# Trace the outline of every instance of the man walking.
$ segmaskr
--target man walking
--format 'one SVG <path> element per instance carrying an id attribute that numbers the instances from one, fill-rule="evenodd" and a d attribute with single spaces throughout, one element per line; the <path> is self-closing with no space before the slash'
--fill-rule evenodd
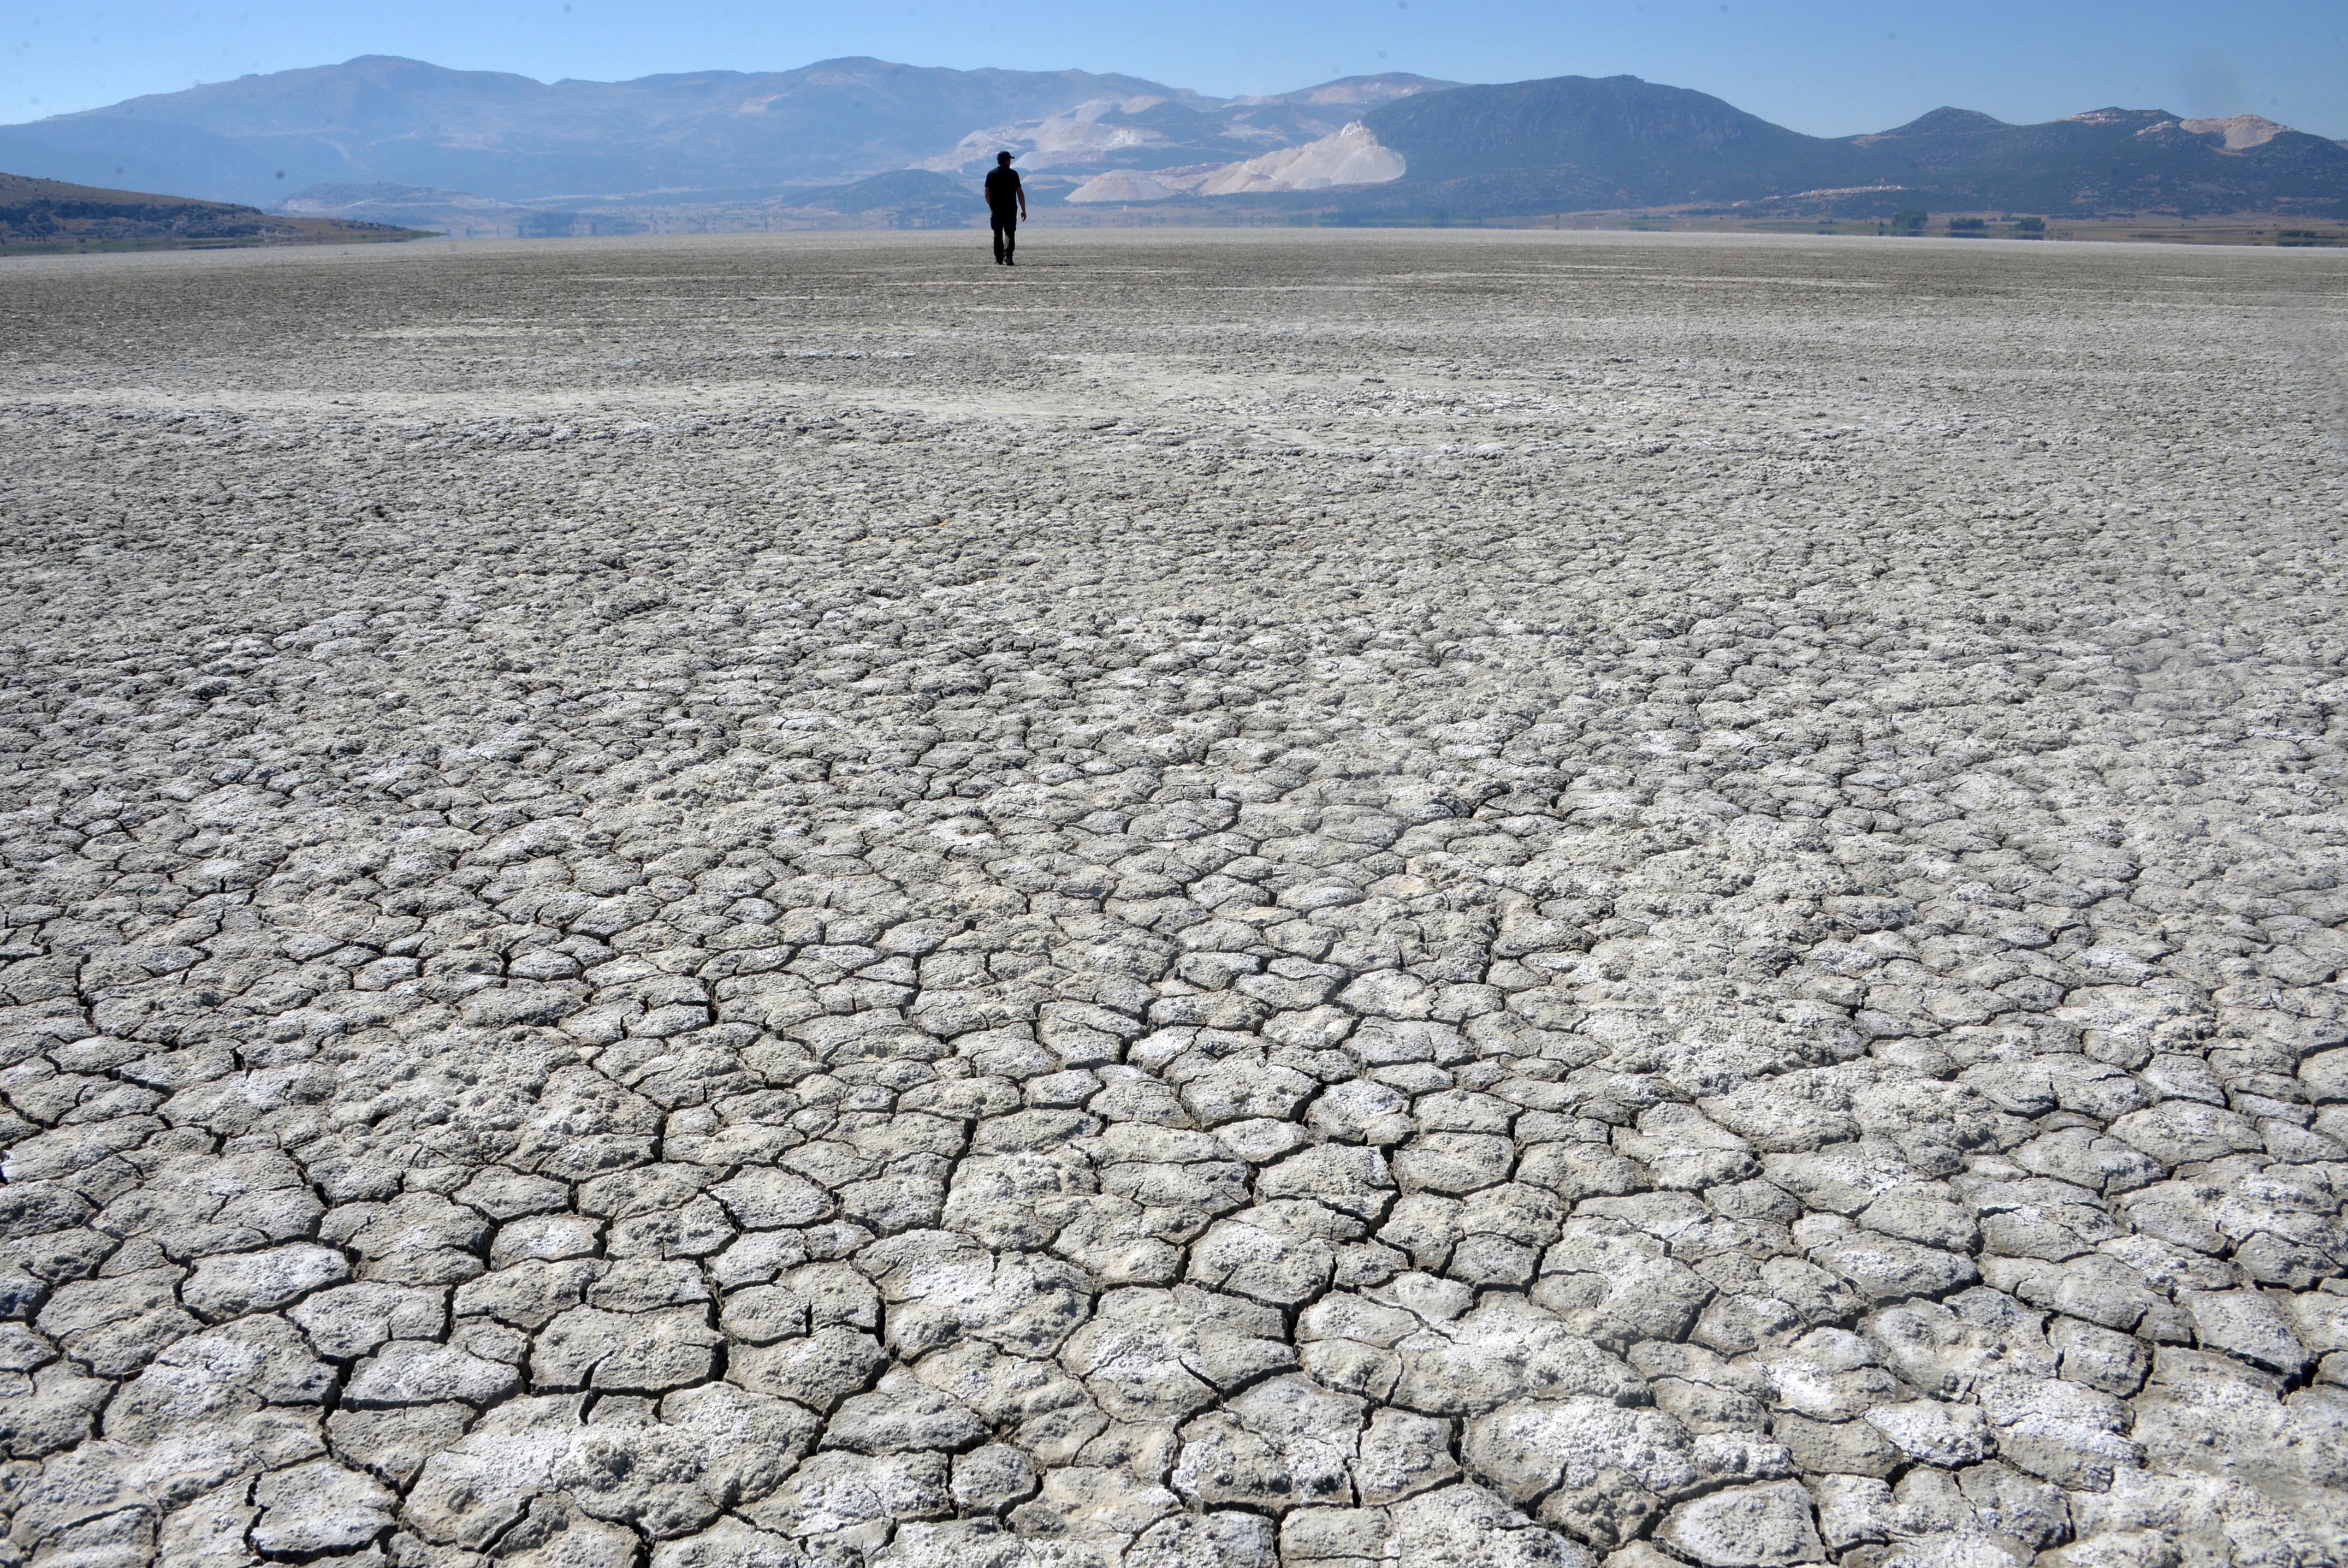
<path id="1" fill-rule="evenodd" d="M 985 176 L 984 193 L 990 211 L 995 263 L 1014 266 L 1016 222 L 1026 216 L 1026 204 L 1020 177 L 1011 167 L 1014 154 L 1006 150 L 998 153 L 997 167 Z"/>

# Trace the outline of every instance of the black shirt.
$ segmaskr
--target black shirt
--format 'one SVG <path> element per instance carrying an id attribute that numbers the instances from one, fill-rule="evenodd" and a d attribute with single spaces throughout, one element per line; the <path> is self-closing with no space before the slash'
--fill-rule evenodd
<path id="1" fill-rule="evenodd" d="M 999 166 L 987 174 L 984 180 L 984 192 L 989 207 L 997 213 L 1016 213 L 1022 183 L 1016 171 L 1007 167 Z"/>

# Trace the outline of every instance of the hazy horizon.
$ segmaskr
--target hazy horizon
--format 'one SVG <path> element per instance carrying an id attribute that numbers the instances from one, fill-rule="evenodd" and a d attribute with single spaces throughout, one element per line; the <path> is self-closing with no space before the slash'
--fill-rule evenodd
<path id="1" fill-rule="evenodd" d="M 436 0 L 394 11 L 360 8 L 325 15 L 282 0 L 258 0 L 233 11 L 136 1 L 77 12 L 37 3 L 0 36 L 0 123 L 19 123 L 238 77 L 328 65 L 366 54 L 399 55 L 458 69 L 604 81 L 702 70 L 778 71 L 850 55 L 945 67 L 1119 72 L 1224 97 L 1292 90 L 1337 77 L 1397 71 L 1467 82 L 1624 74 L 1707 92 L 1791 128 L 1828 137 L 1885 129 L 1947 104 L 2028 123 L 2110 104 L 2209 116 L 2255 113 L 2324 137 L 2348 138 L 2348 19 L 2337 8 L 2291 0 L 2242 15 L 2171 0 L 2141 6 L 1989 4 L 1955 16 L 1938 7 L 1657 0 L 1618 9 L 1533 6 L 1510 0 L 1395 0 L 1241 6 L 1225 0 L 1106 12 L 1060 0 L 1001 10 L 948 11 L 920 4 L 848 15 L 834 8 L 787 7 L 752 17 L 719 5 L 675 6 L 654 18 L 606 0 L 543 0 L 503 15 Z"/>

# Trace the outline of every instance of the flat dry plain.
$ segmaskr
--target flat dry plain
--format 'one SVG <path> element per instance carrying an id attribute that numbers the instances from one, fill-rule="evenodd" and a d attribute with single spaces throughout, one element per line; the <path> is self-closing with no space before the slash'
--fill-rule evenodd
<path id="1" fill-rule="evenodd" d="M 0 273 L 0 1410 L 9 1563 L 680 1568 L 1357 1565 L 2308 1568 L 2348 1552 L 2348 815 L 2343 813 L 2346 258 L 2315 253 L 1595 235 L 1052 234 L 1007 274 L 968 235 L 649 241 L 18 261 Z"/>

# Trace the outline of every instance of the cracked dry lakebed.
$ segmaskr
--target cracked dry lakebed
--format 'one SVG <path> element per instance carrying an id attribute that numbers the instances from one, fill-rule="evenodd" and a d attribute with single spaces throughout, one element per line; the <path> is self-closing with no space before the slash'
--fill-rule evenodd
<path id="1" fill-rule="evenodd" d="M 1468 1568 L 2312 1567 L 2348 1552 L 2348 815 L 2343 815 L 2346 258 L 2307 252 L 1567 234 L 1037 232 L 1008 274 L 968 234 L 683 239 L 18 261 L 0 286 L 0 1564 L 336 1563 L 423 1568 Z"/>

